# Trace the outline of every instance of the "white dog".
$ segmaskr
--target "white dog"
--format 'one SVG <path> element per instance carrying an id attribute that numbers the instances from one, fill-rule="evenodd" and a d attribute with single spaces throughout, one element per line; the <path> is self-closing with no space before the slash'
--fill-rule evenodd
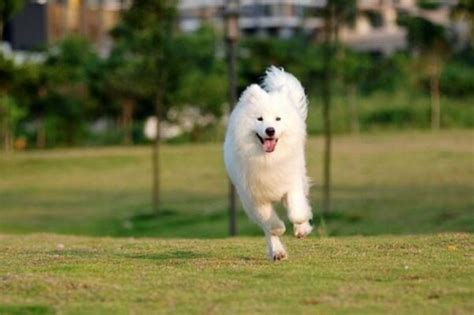
<path id="1" fill-rule="evenodd" d="M 300 239 L 312 232 L 312 211 L 307 199 L 309 183 L 306 173 L 304 149 L 306 136 L 307 99 L 300 83 L 294 76 L 273 66 L 267 70 L 262 86 L 253 83 L 244 91 L 230 117 L 224 145 L 224 158 L 229 177 L 235 186 L 247 215 L 263 229 L 267 240 L 269 259 L 280 260 L 287 258 L 287 253 L 279 237 L 285 232 L 285 226 L 272 207 L 273 202 L 282 202 L 287 207 L 289 220 L 293 223 L 294 235 Z"/>

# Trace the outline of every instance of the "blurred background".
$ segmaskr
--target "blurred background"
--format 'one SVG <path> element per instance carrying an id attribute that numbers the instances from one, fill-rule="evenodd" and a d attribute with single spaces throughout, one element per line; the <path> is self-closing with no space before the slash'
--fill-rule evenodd
<path id="1" fill-rule="evenodd" d="M 308 124 L 308 168 L 314 183 L 311 194 L 319 235 L 432 233 L 446 231 L 474 231 L 474 63 L 473 0 L 370 0 L 348 1 L 326 0 L 178 0 L 1 0 L 0 13 L 0 233 L 48 232 L 91 235 L 183 237 L 221 237 L 228 236 L 228 182 L 223 168 L 221 147 L 227 119 L 237 92 L 260 80 L 269 64 L 283 67 L 302 81 L 310 101 Z M 236 231 L 244 236 L 261 234 L 238 210 Z"/>

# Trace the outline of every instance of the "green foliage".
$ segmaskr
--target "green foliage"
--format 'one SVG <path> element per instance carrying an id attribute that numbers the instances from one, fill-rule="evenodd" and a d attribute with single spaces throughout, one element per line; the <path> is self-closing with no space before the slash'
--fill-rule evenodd
<path id="1" fill-rule="evenodd" d="M 407 28 L 408 32 L 408 41 L 412 49 L 419 50 L 423 52 L 430 50 L 442 45 L 445 46 L 446 44 L 446 35 L 444 27 L 440 25 L 434 23 L 426 19 L 421 17 L 404 15 L 399 18 L 399 23 L 403 26 Z"/>
<path id="2" fill-rule="evenodd" d="M 343 56 L 337 66 L 338 66 L 339 70 L 342 75 L 343 80 L 345 84 L 355 84 L 360 85 L 361 83 L 369 81 L 368 78 L 369 72 L 373 66 L 372 65 L 373 62 L 368 54 L 360 53 L 348 49 L 344 49 L 342 53 Z"/>
<path id="3" fill-rule="evenodd" d="M 471 50 L 463 54 L 453 56 L 450 62 L 446 64 L 441 75 L 441 82 L 440 84 L 442 93 L 454 97 L 460 98 L 464 97 L 467 98 L 474 95 L 474 51 Z"/>
<path id="4" fill-rule="evenodd" d="M 437 0 L 418 0 L 417 2 L 417 6 L 420 8 L 428 10 L 438 9 L 442 5 L 441 1 Z"/>
<path id="5" fill-rule="evenodd" d="M 18 106 L 14 98 L 7 94 L 1 95 L 0 93 L 0 126 L 7 125 L 10 130 L 14 133 L 17 128 L 18 123 L 22 118 L 26 116 L 26 111 Z"/>
<path id="6" fill-rule="evenodd" d="M 80 37 L 71 37 L 66 39 L 53 48 L 49 50 L 45 63 L 39 70 L 36 76 L 36 81 L 32 84 L 37 90 L 37 103 L 35 114 L 45 118 L 46 134 L 52 144 L 73 144 L 78 142 L 84 134 L 84 127 L 88 112 L 93 111 L 96 104 L 89 91 L 90 75 L 97 63 L 98 57 L 88 41 Z"/>
<path id="7" fill-rule="evenodd" d="M 218 35 L 211 27 L 205 26 L 192 34 L 182 34 L 177 37 L 175 48 L 175 57 L 178 61 L 173 71 L 177 75 L 181 76 L 174 101 L 177 104 L 189 104 L 199 107 L 205 112 L 210 112 L 218 115 L 222 115 L 223 105 L 226 101 L 227 87 L 226 66 L 223 59 L 216 56 L 216 50 L 219 49 L 219 40 Z"/>
<path id="8" fill-rule="evenodd" d="M 43 120 L 46 128 L 47 145 L 116 143 L 125 130 L 131 130 L 134 141 L 139 143 L 144 140 L 140 130 L 146 117 L 153 115 L 160 90 L 164 93 L 159 115 L 166 120 L 169 108 L 187 105 L 197 107 L 204 113 L 223 114 L 227 98 L 227 77 L 222 34 L 206 25 L 192 34 L 176 33 L 176 10 L 174 1 L 135 1 L 131 9 L 125 12 L 121 21 L 112 32 L 114 43 L 110 56 L 101 59 L 84 38 L 68 38 L 46 52 L 46 61 L 41 64 L 28 63 L 17 65 L 0 55 L 0 94 L 8 95 L 26 115 L 20 120 L 17 135 L 27 135 L 32 142 L 37 134 L 36 130 Z M 377 128 L 425 128 L 429 113 L 429 99 L 420 94 L 430 92 L 430 79 L 439 74 L 444 126 L 472 126 L 472 117 L 466 105 L 474 89 L 472 48 L 467 47 L 461 52 L 452 52 L 445 28 L 422 17 L 401 16 L 400 23 L 407 27 L 410 43 L 409 51 L 388 56 L 377 56 L 353 51 L 340 44 L 331 46 L 335 55 L 330 66 L 335 83 L 331 87 L 334 92 L 333 123 L 336 132 L 348 132 L 349 111 L 348 104 L 357 104 L 362 131 Z M 319 113 L 319 98 L 322 94 L 324 46 L 300 34 L 289 39 L 242 37 L 238 50 L 239 90 L 261 80 L 264 70 L 271 64 L 284 68 L 299 78 L 313 102 L 315 112 Z M 125 100 L 133 103 L 132 121 L 129 126 L 116 130 L 108 130 L 102 135 L 95 134 L 87 125 L 103 117 L 109 121 L 128 121 L 117 119 L 124 114 Z M 358 12 L 354 8 L 355 1 L 331 1 L 339 25 L 350 23 Z M 222 140 L 222 126 L 218 125 L 184 135 L 174 141 L 183 141 L 209 139 Z M 455 18 L 468 17 L 471 11 L 469 2 L 460 1 L 454 12 Z M 321 129 L 320 116 L 309 121 L 310 133 L 319 133 Z"/>
<path id="9" fill-rule="evenodd" d="M 253 82 L 258 82 L 262 79 L 264 70 L 270 65 L 281 67 L 297 76 L 303 84 L 308 93 L 316 93 L 316 88 L 321 81 L 321 77 L 323 69 L 322 57 L 323 49 L 312 42 L 302 37 L 295 37 L 288 40 L 277 39 L 251 38 L 244 38 L 241 44 L 241 59 L 239 60 L 240 82 L 240 87 L 243 88 Z"/>
<path id="10" fill-rule="evenodd" d="M 179 61 L 175 58 L 174 51 L 175 38 L 174 33 L 174 21 L 176 14 L 176 9 L 174 1 L 152 0 L 139 0 L 133 2 L 131 8 L 123 13 L 121 21 L 112 32 L 116 45 L 112 54 L 116 60 L 112 60 L 112 71 L 111 76 L 118 75 L 116 79 L 109 79 L 112 87 L 119 90 L 129 83 L 124 92 L 135 96 L 140 95 L 151 99 L 160 98 L 159 116 L 164 117 L 171 103 L 171 96 L 177 85 L 176 81 L 179 79 L 179 73 L 174 72 L 174 67 Z M 134 84 L 129 84 L 131 82 L 137 82 Z"/>
<path id="11" fill-rule="evenodd" d="M 3 0 L 1 1 L 0 2 L 0 40 L 3 39 L 3 26 L 5 22 L 6 22 L 25 5 L 25 0 Z"/>

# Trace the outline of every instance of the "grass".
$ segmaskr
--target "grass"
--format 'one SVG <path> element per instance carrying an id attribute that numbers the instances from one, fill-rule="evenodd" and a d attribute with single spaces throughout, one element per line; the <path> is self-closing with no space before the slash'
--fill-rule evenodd
<path id="1" fill-rule="evenodd" d="M 459 233 L 427 236 L 409 236 L 347 237 L 298 240 L 286 236 L 285 240 L 290 250 L 290 260 L 278 263 L 269 263 L 264 257 L 264 239 L 243 237 L 217 240 L 175 239 L 94 238 L 39 234 L 24 236 L 0 236 L 0 314 L 148 314 L 152 313 L 175 314 L 326 314 L 472 314 L 474 310 L 474 255 L 474 236 Z"/>
<path id="2" fill-rule="evenodd" d="M 161 217 L 150 216 L 150 185 L 151 181 L 150 150 L 146 147 L 47 150 L 26 152 L 0 156 L 0 232 L 11 233 L 51 232 L 65 234 L 107 236 L 139 236 L 220 238 L 227 236 L 227 182 L 222 161 L 221 144 L 165 145 L 162 151 L 162 169 L 163 209 Z M 330 235 L 418 234 L 449 231 L 474 232 L 474 130 L 452 130 L 435 133 L 429 132 L 414 132 L 354 135 L 335 137 L 333 171 L 334 180 L 333 203 L 334 212 L 326 218 L 326 232 Z M 322 138 L 309 138 L 307 151 L 309 172 L 314 181 L 311 196 L 315 214 L 319 216 L 319 206 L 321 198 Z M 240 233 L 244 235 L 261 235 L 240 210 L 238 220 Z"/>
<path id="3" fill-rule="evenodd" d="M 315 234 L 304 240 L 284 236 L 290 257 L 288 261 L 273 264 L 266 260 L 264 238 L 249 236 L 262 234 L 240 213 L 238 220 L 241 237 L 227 238 L 226 194 L 227 185 L 218 144 L 163 146 L 163 209 L 160 217 L 151 216 L 149 203 L 150 151 L 145 147 L 34 151 L 0 156 L 0 314 L 147 314 L 151 313 L 224 314 L 474 314 L 474 132 L 470 130 L 451 130 L 436 133 L 424 132 L 387 133 L 336 137 L 334 145 L 334 212 L 325 218 L 325 230 Z M 308 166 L 315 183 L 311 192 L 315 213 L 319 214 L 322 139 L 312 137 L 308 143 Z"/>

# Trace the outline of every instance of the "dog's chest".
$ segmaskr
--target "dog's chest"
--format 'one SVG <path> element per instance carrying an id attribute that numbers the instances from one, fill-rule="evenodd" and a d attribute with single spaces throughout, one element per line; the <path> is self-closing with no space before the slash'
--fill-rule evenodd
<path id="1" fill-rule="evenodd" d="M 246 177 L 249 190 L 254 199 L 264 201 L 280 201 L 283 196 L 287 193 L 291 185 L 292 177 L 290 166 L 285 163 L 270 163 L 267 161 L 253 161 L 255 162 L 250 164 Z"/>

